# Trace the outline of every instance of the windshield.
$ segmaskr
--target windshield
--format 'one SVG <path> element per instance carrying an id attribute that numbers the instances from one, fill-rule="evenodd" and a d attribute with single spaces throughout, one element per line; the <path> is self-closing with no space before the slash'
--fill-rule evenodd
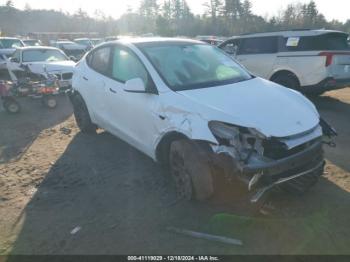
<path id="1" fill-rule="evenodd" d="M 75 42 L 82 45 L 90 45 L 91 44 L 90 40 L 76 40 Z"/>
<path id="2" fill-rule="evenodd" d="M 0 48 L 8 49 L 12 48 L 23 47 L 23 45 L 21 41 L 17 39 L 1 39 L 0 42 Z"/>
<path id="3" fill-rule="evenodd" d="M 217 48 L 209 45 L 199 44 L 164 43 L 155 45 L 141 47 L 141 49 L 151 62 L 163 79 L 172 90 L 177 91 L 209 87 L 220 85 L 229 84 L 251 79 L 250 75 L 230 57 Z"/>
<path id="4" fill-rule="evenodd" d="M 30 46 L 39 46 L 40 44 L 41 43 L 37 40 L 24 40 L 23 43 L 24 41 L 25 45 Z"/>
<path id="5" fill-rule="evenodd" d="M 39 62 L 46 61 L 46 62 L 63 61 L 68 60 L 66 56 L 61 52 L 57 50 L 41 49 L 43 50 L 32 50 L 24 51 L 23 54 L 23 62 Z"/>

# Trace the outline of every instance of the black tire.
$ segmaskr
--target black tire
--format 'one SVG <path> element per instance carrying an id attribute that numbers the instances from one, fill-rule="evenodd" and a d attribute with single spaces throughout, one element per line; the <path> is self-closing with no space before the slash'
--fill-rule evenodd
<path id="1" fill-rule="evenodd" d="M 300 89 L 300 85 L 299 81 L 295 75 L 291 73 L 286 73 L 284 74 L 280 74 L 271 79 L 273 80 L 272 81 L 276 83 L 291 89 L 298 90 Z"/>
<path id="2" fill-rule="evenodd" d="M 83 99 L 80 95 L 76 95 L 72 100 L 73 104 L 74 112 L 75 119 L 78 126 L 82 133 L 95 134 L 97 129 L 96 125 L 92 123 L 87 107 Z"/>
<path id="3" fill-rule="evenodd" d="M 280 186 L 281 189 L 285 191 L 294 195 L 301 196 L 307 193 L 312 187 L 316 185 L 319 180 L 319 178 L 323 175 L 324 171 L 324 166 L 322 166 L 322 167 L 315 171 L 311 173 L 295 179 L 281 185 Z"/>
<path id="4" fill-rule="evenodd" d="M 178 196 L 180 199 L 204 201 L 210 198 L 214 193 L 214 189 L 212 169 L 207 152 L 199 146 L 187 140 L 180 140 L 172 143 L 170 148 L 169 161 L 171 174 L 174 180 Z"/>
<path id="5" fill-rule="evenodd" d="M 57 107 L 57 99 L 53 96 L 51 95 L 47 95 L 49 96 L 44 96 L 42 99 L 42 101 L 43 105 L 50 109 L 53 109 Z"/>
<path id="6" fill-rule="evenodd" d="M 13 98 L 5 98 L 4 101 L 3 105 L 6 111 L 10 114 L 17 114 L 21 111 L 21 107 L 19 103 Z"/>

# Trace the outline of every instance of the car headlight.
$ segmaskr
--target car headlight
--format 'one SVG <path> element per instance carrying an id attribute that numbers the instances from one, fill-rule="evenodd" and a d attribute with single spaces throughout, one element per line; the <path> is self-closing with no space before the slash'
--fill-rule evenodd
<path id="1" fill-rule="evenodd" d="M 220 122 L 219 122 L 214 121 L 209 123 L 209 127 L 211 131 L 216 138 L 218 138 L 226 140 L 238 139 L 239 137 L 240 132 L 238 127 L 237 127 Z"/>
<path id="2" fill-rule="evenodd" d="M 266 138 L 262 133 L 255 129 L 236 126 L 216 121 L 209 122 L 209 127 L 211 131 L 220 144 L 218 145 L 233 147 L 242 155 L 247 154 L 253 150 L 260 154 L 264 153 L 263 152 L 262 141 Z"/>

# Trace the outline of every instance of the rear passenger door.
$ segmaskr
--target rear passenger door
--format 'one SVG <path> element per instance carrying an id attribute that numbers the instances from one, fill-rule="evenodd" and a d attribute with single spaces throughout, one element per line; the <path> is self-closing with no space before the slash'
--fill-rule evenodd
<path id="1" fill-rule="evenodd" d="M 278 37 L 273 36 L 271 37 L 242 38 L 238 49 L 236 55 L 236 59 L 243 65 L 252 73 L 257 76 L 268 79 L 270 75 L 276 61 L 278 48 Z"/>

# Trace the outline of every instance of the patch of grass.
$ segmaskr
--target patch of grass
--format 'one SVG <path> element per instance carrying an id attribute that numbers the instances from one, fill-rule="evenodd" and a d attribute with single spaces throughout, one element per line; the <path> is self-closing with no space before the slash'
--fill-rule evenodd
<path id="1" fill-rule="evenodd" d="M 232 249 L 233 252 L 246 253 L 247 251 L 260 254 L 265 253 L 296 254 L 345 254 L 349 253 L 350 239 L 348 238 L 349 234 L 349 229 L 343 236 L 339 232 L 338 225 L 331 219 L 332 213 L 327 210 L 302 218 L 270 218 L 246 217 L 228 214 L 218 214 L 212 217 L 207 230 L 213 234 L 236 238 L 242 240 L 244 244 L 243 249 L 239 250 L 236 248 Z"/>

